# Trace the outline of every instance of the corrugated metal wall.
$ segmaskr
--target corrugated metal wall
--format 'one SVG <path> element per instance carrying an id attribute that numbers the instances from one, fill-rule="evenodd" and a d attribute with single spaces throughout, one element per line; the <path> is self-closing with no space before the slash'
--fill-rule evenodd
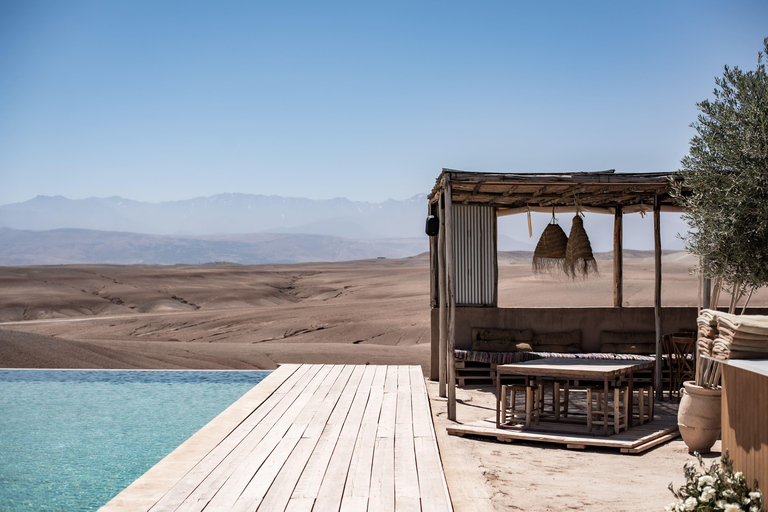
<path id="1" fill-rule="evenodd" d="M 495 259 L 495 225 L 496 217 L 494 207 L 468 205 L 453 205 L 454 231 L 454 258 L 456 269 L 456 305 L 480 305 L 493 306 L 497 281 Z"/>

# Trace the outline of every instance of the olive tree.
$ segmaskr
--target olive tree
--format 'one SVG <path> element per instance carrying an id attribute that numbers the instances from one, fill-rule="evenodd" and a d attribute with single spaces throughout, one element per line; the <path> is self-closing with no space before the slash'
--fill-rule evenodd
<path id="1" fill-rule="evenodd" d="M 683 217 L 691 229 L 683 238 L 689 251 L 701 257 L 700 273 L 716 282 L 713 300 L 717 299 L 721 283 L 725 283 L 732 291 L 731 312 L 742 294 L 768 284 L 768 82 L 764 62 L 768 55 L 768 38 L 765 38 L 763 51 L 758 53 L 757 69 L 752 72 L 726 66 L 722 76 L 715 79 L 714 99 L 696 103 L 700 113 L 697 121 L 691 125 L 697 133 L 690 142 L 689 154 L 682 159 L 680 174 L 684 180 L 675 185 L 675 193 L 686 210 Z"/>

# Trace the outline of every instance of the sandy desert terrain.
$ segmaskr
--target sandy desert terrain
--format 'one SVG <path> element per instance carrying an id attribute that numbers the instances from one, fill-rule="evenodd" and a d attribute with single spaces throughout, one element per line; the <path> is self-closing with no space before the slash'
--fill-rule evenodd
<path id="1" fill-rule="evenodd" d="M 426 368 L 429 360 L 429 276 L 427 255 L 395 260 L 381 259 L 339 263 L 245 266 L 117 266 L 99 265 L 20 267 L 0 267 L 0 367 L 139 368 L 275 368 L 278 363 L 326 362 L 421 364 Z M 500 257 L 500 306 L 610 306 L 612 302 L 610 255 L 599 255 L 600 276 L 581 282 L 532 275 L 529 254 L 503 253 Z M 664 255 L 663 304 L 695 306 L 697 284 L 687 271 L 696 262 L 683 252 Z M 629 253 L 625 259 L 625 300 L 627 305 L 653 305 L 653 259 L 649 253 Z M 761 290 L 752 297 L 751 305 L 768 305 L 768 290 Z"/>
<path id="2" fill-rule="evenodd" d="M 428 372 L 429 356 L 429 275 L 426 255 L 406 259 L 290 265 L 246 266 L 82 266 L 0 267 L 0 367 L 64 368 L 275 368 L 277 364 L 310 362 L 372 364 L 419 364 Z M 453 491 L 456 510 L 609 510 L 628 511 L 661 510 L 671 499 L 667 483 L 683 484 L 682 464 L 695 461 L 679 438 L 636 457 L 605 450 L 571 451 L 534 443 L 509 444 L 446 436 L 445 402 L 434 398 L 432 406 L 447 478 L 461 482 Z M 500 255 L 500 306 L 611 306 L 612 265 L 609 254 L 599 256 L 600 275 L 582 283 L 531 275 L 529 255 L 509 253 Z M 663 302 L 670 305 L 696 305 L 697 282 L 687 271 L 696 262 L 681 252 L 664 255 Z M 629 253 L 625 260 L 625 297 L 628 305 L 653 305 L 653 259 L 649 253 Z M 493 396 L 488 389 L 458 390 L 460 423 L 493 416 Z M 767 290 L 754 294 L 751 305 L 768 306 Z M 433 398 L 436 384 L 429 382 Z"/>

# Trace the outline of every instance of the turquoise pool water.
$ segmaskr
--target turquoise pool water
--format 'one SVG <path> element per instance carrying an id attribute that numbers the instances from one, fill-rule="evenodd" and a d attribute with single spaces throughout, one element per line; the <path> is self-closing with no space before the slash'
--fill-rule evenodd
<path id="1" fill-rule="evenodd" d="M 95 511 L 267 376 L 269 371 L 126 371 L 72 370 L 0 370 L 0 510 L 9 512 L 24 511 Z"/>

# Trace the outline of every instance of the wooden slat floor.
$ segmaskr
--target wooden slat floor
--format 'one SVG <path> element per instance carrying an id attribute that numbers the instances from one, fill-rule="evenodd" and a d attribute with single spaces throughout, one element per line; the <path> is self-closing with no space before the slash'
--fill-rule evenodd
<path id="1" fill-rule="evenodd" d="M 157 512 L 166 511 L 452 511 L 439 454 L 423 375 L 420 366 L 283 365 L 181 446 L 103 507 L 102 511 L 124 510 Z"/>
<path id="2" fill-rule="evenodd" d="M 679 436 L 677 421 L 677 412 L 678 404 L 670 402 L 655 402 L 655 419 L 640 426 L 636 417 L 634 426 L 625 431 L 605 437 L 597 429 L 590 434 L 586 432 L 586 403 L 584 394 L 572 391 L 569 406 L 572 412 L 582 416 L 581 423 L 567 423 L 542 420 L 539 425 L 532 425 L 530 429 L 525 429 L 520 425 L 497 429 L 495 423 L 495 417 L 471 423 L 452 426 L 447 429 L 448 435 L 463 436 L 470 435 L 491 438 L 504 442 L 528 441 L 561 444 L 574 449 L 583 449 L 587 447 L 618 448 L 621 453 L 632 454 L 640 453 Z"/>

